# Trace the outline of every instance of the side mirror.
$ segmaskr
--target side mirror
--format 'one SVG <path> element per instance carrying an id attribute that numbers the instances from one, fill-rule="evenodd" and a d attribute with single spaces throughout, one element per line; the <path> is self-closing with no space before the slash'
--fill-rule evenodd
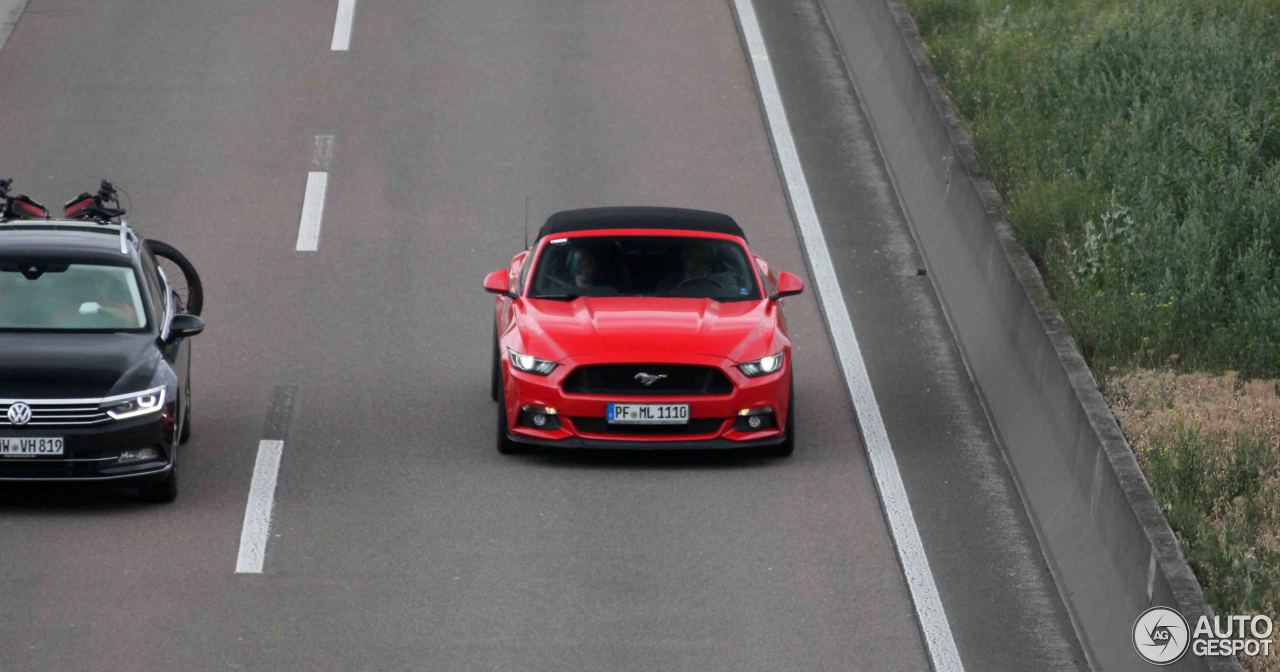
<path id="1" fill-rule="evenodd" d="M 488 274 L 485 278 L 483 285 L 485 290 L 491 293 L 510 297 L 514 299 L 514 294 L 511 292 L 508 271 L 506 270 L 499 270 Z"/>
<path id="2" fill-rule="evenodd" d="M 796 295 L 802 293 L 804 289 L 804 283 L 799 277 L 792 273 L 783 271 L 778 274 L 777 285 L 776 291 L 770 298 L 776 300 L 788 296 Z"/>
<path id="3" fill-rule="evenodd" d="M 194 336 L 199 334 L 205 329 L 205 323 L 203 319 L 195 315 L 187 314 L 178 314 L 173 317 L 169 326 L 169 331 L 167 342 L 173 342 L 179 339 Z"/>

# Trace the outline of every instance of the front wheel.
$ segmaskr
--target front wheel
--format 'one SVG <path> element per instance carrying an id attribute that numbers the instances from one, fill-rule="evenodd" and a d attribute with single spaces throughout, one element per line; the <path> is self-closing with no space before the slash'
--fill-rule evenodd
<path id="1" fill-rule="evenodd" d="M 175 464 L 165 476 L 159 480 L 148 483 L 140 487 L 138 491 L 139 496 L 144 502 L 153 503 L 169 503 L 175 501 L 177 496 L 177 468 Z"/>
<path id="2" fill-rule="evenodd" d="M 784 431 L 784 439 L 782 443 L 774 446 L 770 446 L 765 449 L 765 455 L 769 457 L 786 457 L 793 454 L 795 443 L 796 409 L 793 386 L 789 387 L 787 427 Z"/>
<path id="3" fill-rule="evenodd" d="M 501 401 L 501 372 L 499 346 L 497 338 L 496 326 L 495 324 L 494 332 L 491 363 L 491 397 L 493 401 Z"/>
<path id="4" fill-rule="evenodd" d="M 505 402 L 505 393 L 500 379 L 498 385 L 497 423 L 496 430 L 496 446 L 499 453 L 506 454 L 520 454 L 528 452 L 524 446 L 510 439 Z"/>
<path id="5" fill-rule="evenodd" d="M 188 403 L 184 405 L 183 418 L 179 438 L 179 443 L 184 445 L 188 443 L 191 437 L 192 428 L 191 425 L 191 414 L 190 403 L 188 399 Z"/>
<path id="6" fill-rule="evenodd" d="M 157 262 L 179 300 L 178 312 L 183 312 L 194 315 L 200 315 L 203 307 L 203 285 L 198 273 L 187 257 L 173 246 L 158 240 L 147 240 L 146 245 L 157 258 Z"/>

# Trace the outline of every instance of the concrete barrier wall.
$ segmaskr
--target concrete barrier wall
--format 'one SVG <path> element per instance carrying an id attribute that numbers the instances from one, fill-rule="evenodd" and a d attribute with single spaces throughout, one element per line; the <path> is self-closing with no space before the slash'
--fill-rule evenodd
<path id="1" fill-rule="evenodd" d="M 1049 563 L 1094 670 L 1150 670 L 1133 649 L 1131 631 L 1136 617 L 1149 606 L 1164 605 L 1178 609 L 1192 623 L 1209 608 L 1126 442 L 1045 289 L 1037 269 L 1009 230 L 999 195 L 983 175 L 968 136 L 933 73 L 912 18 L 899 0 L 823 0 L 828 20 L 862 98 L 934 282 L 1035 525 Z M 1169 670 L 1239 670 L 1235 659 L 1204 660 L 1188 654 Z"/>

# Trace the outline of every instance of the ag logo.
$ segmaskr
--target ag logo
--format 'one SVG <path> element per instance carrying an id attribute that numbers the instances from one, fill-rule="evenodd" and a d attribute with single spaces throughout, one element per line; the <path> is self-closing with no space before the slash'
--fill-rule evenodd
<path id="1" fill-rule="evenodd" d="M 1141 614 L 1134 624 L 1132 635 L 1135 649 L 1141 659 L 1154 665 L 1168 665 L 1180 659 L 1188 648 L 1190 641 L 1190 633 L 1187 622 L 1179 612 L 1166 607 L 1152 607 Z"/>

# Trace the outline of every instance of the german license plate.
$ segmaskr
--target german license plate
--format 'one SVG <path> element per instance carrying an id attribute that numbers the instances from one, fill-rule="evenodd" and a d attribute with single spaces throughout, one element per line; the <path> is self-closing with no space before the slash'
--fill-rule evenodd
<path id="1" fill-rule="evenodd" d="M 60 437 L 44 438 L 27 437 L 23 438 L 5 437 L 0 437 L 0 456 L 61 456 L 64 452 L 64 439 Z"/>
<path id="2" fill-rule="evenodd" d="M 687 424 L 689 420 L 689 404 L 638 404 L 608 403 L 607 408 L 607 421 L 611 424 Z"/>

